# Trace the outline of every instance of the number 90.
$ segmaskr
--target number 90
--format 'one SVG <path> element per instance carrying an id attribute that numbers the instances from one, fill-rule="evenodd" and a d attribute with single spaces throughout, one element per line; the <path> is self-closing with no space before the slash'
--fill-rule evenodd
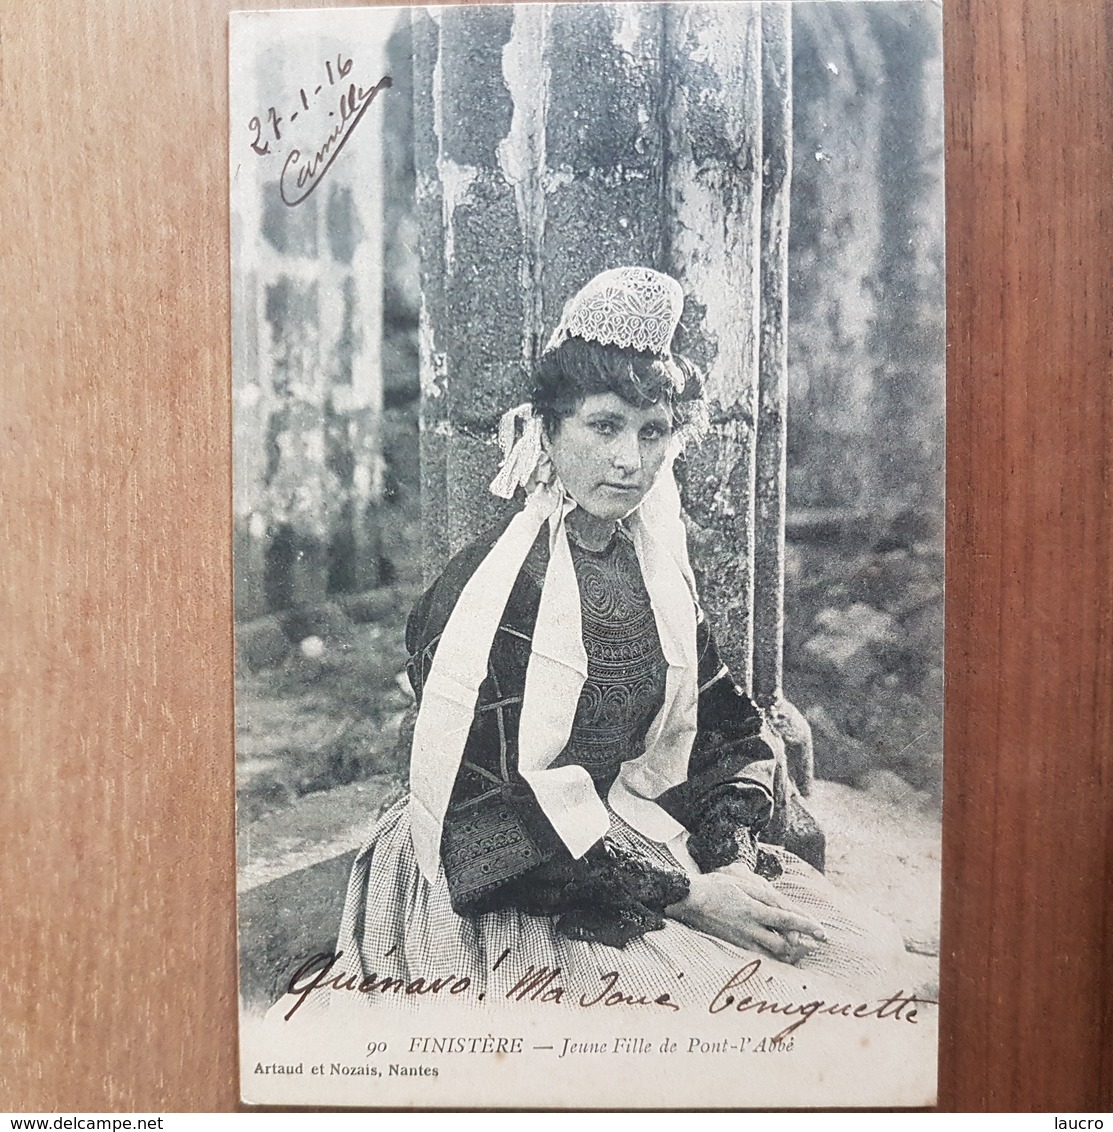
<path id="1" fill-rule="evenodd" d="M 366 1057 L 371 1057 L 379 1053 L 385 1053 L 387 1049 L 387 1043 L 384 1041 L 374 1041 L 368 1043 L 366 1049 Z"/>

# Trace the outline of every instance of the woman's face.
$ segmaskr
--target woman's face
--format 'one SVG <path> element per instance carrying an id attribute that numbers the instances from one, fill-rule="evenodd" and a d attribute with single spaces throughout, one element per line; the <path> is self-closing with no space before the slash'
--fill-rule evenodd
<path id="1" fill-rule="evenodd" d="M 637 409 L 613 392 L 586 396 L 572 416 L 563 418 L 556 436 L 551 439 L 548 449 L 555 468 L 569 494 L 589 514 L 604 521 L 618 521 L 636 509 L 652 486 L 666 456 L 672 432 L 672 410 L 663 404 Z"/>

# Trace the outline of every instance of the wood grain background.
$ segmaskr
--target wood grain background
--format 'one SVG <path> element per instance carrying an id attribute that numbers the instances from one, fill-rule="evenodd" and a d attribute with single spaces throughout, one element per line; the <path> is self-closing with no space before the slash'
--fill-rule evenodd
<path id="1" fill-rule="evenodd" d="M 0 294 L 2 570 L 0 879 L 0 1110 L 222 1110 L 237 1106 L 234 947 L 226 79 L 227 0 L 107 0 L 88 6 L 9 0 L 0 21 Z M 1113 1107 L 1113 392 L 1111 388 L 1113 196 L 1113 0 L 947 0 L 945 10 L 948 164 L 949 419 L 948 686 L 941 1108 L 1091 1110 Z"/>

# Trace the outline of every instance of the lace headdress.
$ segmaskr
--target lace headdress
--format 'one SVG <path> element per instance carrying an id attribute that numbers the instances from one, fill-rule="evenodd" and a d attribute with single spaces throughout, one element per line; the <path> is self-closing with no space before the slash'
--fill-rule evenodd
<path id="1" fill-rule="evenodd" d="M 676 279 L 645 267 L 623 267 L 606 271 L 596 276 L 565 304 L 561 319 L 546 345 L 546 351 L 554 349 L 567 339 L 577 337 L 585 340 L 647 352 L 662 358 L 669 357 L 671 343 L 683 309 L 683 291 Z"/>
<path id="2" fill-rule="evenodd" d="M 554 766 L 567 744 L 588 668 L 582 635 L 580 595 L 564 522 L 578 504 L 565 490 L 544 449 L 541 421 L 528 403 L 505 413 L 498 433 L 504 460 L 490 490 L 506 499 L 523 487 L 526 501 L 464 587 L 443 631 L 425 685 L 414 732 L 411 763 L 411 817 L 415 853 L 423 875 L 432 881 L 440 868 L 441 832 L 497 629 L 512 588 L 541 529 L 548 527 L 549 556 L 526 674 L 518 737 L 518 770 L 572 856 L 579 858 L 611 828 L 608 807 L 649 839 L 668 844 L 681 863 L 688 863 L 682 828 L 654 799 L 685 779 L 697 724 L 696 594 L 672 464 L 680 448 L 675 442 L 648 494 L 624 522 L 633 542 L 668 666 L 664 702 L 647 734 L 644 754 L 623 764 L 604 804 L 583 766 Z M 598 274 L 568 302 L 545 351 L 572 337 L 639 350 L 667 359 L 683 305 L 682 287 L 670 277 L 644 267 L 623 267 Z"/>

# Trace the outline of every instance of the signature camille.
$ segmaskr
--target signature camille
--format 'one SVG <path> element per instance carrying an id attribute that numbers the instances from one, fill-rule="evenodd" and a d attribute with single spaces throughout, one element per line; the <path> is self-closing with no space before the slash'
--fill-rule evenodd
<path id="1" fill-rule="evenodd" d="M 289 128 L 301 115 L 308 116 L 318 111 L 317 103 L 322 101 L 322 92 L 326 92 L 328 132 L 320 142 L 300 143 L 286 154 L 279 181 L 279 193 L 284 204 L 293 207 L 305 201 L 322 181 L 377 95 L 393 85 L 391 77 L 385 76 L 369 89 L 355 82 L 345 82 L 353 66 L 352 58 L 337 55 L 334 68 L 332 60 L 325 62 L 326 77 L 313 89 L 299 88 L 299 108 L 283 116 L 275 106 L 270 106 L 265 116 L 254 115 L 247 124 L 252 134 L 251 148 L 259 157 L 271 156 L 283 139 L 283 127 Z M 327 92 L 331 92 L 333 99 L 327 99 Z"/>
<path id="2" fill-rule="evenodd" d="M 722 986 L 705 1006 L 707 1014 L 754 1012 L 792 1020 L 772 1038 L 775 1042 L 786 1038 L 816 1016 L 840 1018 L 887 1020 L 916 1024 L 920 1007 L 938 1005 L 937 1001 L 900 990 L 884 998 L 869 1002 L 830 1002 L 820 999 L 795 1004 L 758 996 L 762 959 L 754 959 L 725 978 Z M 384 996 L 429 997 L 445 996 L 484 999 L 485 995 L 476 991 L 470 978 L 452 973 L 435 976 L 421 975 L 406 979 L 370 973 L 362 976 L 343 970 L 337 971 L 343 951 L 315 953 L 293 973 L 286 991 L 297 998 L 284 1017 L 288 1022 L 311 994 L 322 991 Z M 623 1007 L 683 1009 L 667 991 L 625 987 L 618 971 L 599 974 L 599 985 L 578 994 L 566 986 L 561 968 L 529 965 L 511 973 L 512 985 L 500 996 L 509 1002 L 567 1005 L 585 1009 Z M 510 956 L 507 949 L 493 966 L 495 970 Z"/>
<path id="3" fill-rule="evenodd" d="M 307 154 L 296 148 L 291 150 L 285 159 L 280 180 L 280 193 L 284 204 L 292 207 L 307 199 L 324 177 L 378 93 L 392 86 L 391 76 L 385 76 L 369 90 L 352 83 L 339 100 L 340 120 L 314 152 Z"/>

